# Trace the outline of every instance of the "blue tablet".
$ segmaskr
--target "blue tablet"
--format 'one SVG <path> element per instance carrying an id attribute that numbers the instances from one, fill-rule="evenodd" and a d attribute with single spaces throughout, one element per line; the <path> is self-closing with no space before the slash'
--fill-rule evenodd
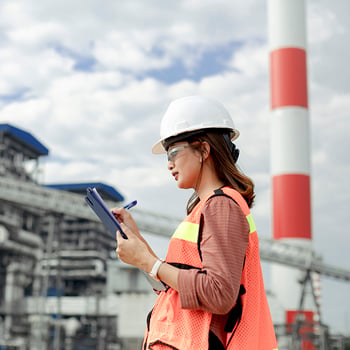
<path id="1" fill-rule="evenodd" d="M 119 223 L 111 212 L 107 207 L 96 189 L 97 188 L 87 188 L 87 195 L 85 198 L 85 200 L 95 213 L 99 217 L 101 221 L 111 234 L 115 237 L 117 231 L 119 231 L 124 239 L 128 239 L 127 235 L 123 231 Z"/>
<path id="2" fill-rule="evenodd" d="M 100 219 L 104 225 L 113 236 L 115 236 L 118 229 L 124 239 L 128 239 L 127 235 L 122 230 L 119 223 L 111 212 L 105 204 L 103 200 L 96 189 L 97 188 L 87 188 L 87 195 L 84 199 Z M 152 279 L 146 271 L 140 269 L 154 290 L 159 291 L 165 290 L 166 286 L 163 282 Z M 136 202 L 133 202 L 128 205 L 132 206 L 136 204 Z"/>

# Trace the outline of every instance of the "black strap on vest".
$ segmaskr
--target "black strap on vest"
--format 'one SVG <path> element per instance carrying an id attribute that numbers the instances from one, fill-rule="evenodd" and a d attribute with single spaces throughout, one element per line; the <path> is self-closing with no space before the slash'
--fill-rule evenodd
<path id="1" fill-rule="evenodd" d="M 234 198 L 233 198 L 227 194 L 221 189 L 223 188 L 218 188 L 220 189 L 217 189 L 213 191 L 215 193 L 208 199 L 210 199 L 216 196 L 224 196 L 230 199 L 237 204 L 238 207 L 239 205 Z"/>
<path id="2" fill-rule="evenodd" d="M 226 195 L 228 197 L 230 196 L 228 196 L 223 192 L 224 191 L 220 188 L 215 190 L 214 191 L 215 195 Z"/>
<path id="3" fill-rule="evenodd" d="M 241 283 L 239 292 L 235 306 L 232 308 L 230 312 L 224 329 L 226 333 L 230 333 L 232 332 L 230 339 L 227 345 L 229 344 L 241 320 L 243 310 L 242 297 L 246 292 L 246 290 L 243 284 L 242 285 Z M 238 205 L 238 203 L 231 197 L 224 193 L 222 189 L 221 188 L 213 191 L 216 193 L 212 196 L 218 196 L 223 195 L 228 197 L 231 199 Z M 245 263 L 245 258 L 244 261 L 242 269 L 243 270 Z"/>
<path id="4" fill-rule="evenodd" d="M 224 346 L 217 336 L 210 330 L 209 333 L 209 350 L 225 350 L 225 348 Z"/>
<path id="5" fill-rule="evenodd" d="M 238 294 L 237 300 L 235 305 L 231 310 L 228 317 L 224 330 L 228 333 L 232 332 L 231 336 L 227 345 L 228 346 L 231 341 L 234 334 L 241 320 L 243 310 L 242 297 L 246 292 L 244 285 L 240 285 L 239 296 Z"/>
<path id="6" fill-rule="evenodd" d="M 200 268 L 185 264 L 171 262 L 167 262 L 168 264 L 178 268 L 181 269 L 187 270 L 194 269 L 200 270 Z"/>

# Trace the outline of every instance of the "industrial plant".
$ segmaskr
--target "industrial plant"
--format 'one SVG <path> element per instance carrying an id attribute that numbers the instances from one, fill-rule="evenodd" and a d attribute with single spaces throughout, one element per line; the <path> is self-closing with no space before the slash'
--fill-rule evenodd
<path id="1" fill-rule="evenodd" d="M 156 296 L 141 272 L 118 261 L 115 253 L 116 241 L 100 222 L 98 218 L 85 203 L 86 188 L 90 186 L 97 188 L 107 203 L 114 206 L 123 201 L 123 196 L 113 188 L 103 183 L 75 184 L 64 184 L 44 186 L 37 183 L 40 158 L 48 155 L 49 150 L 30 133 L 8 124 L 0 124 L 0 333 L 0 349 L 24 350 L 29 349 L 137 349 L 144 333 L 146 315 L 151 309 Z M 144 232 L 153 231 L 168 234 L 172 221 L 167 219 L 168 226 L 159 224 L 166 218 L 154 216 L 142 221 L 142 213 L 135 212 L 135 217 L 139 217 L 140 227 Z M 159 226 L 153 228 L 152 220 L 157 220 Z"/>

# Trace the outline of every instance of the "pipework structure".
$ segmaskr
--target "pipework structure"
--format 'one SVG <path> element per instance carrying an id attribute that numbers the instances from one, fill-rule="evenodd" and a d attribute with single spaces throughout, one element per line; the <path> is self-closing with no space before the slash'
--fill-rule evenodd
<path id="1" fill-rule="evenodd" d="M 87 187 L 95 186 L 110 205 L 123 202 L 124 197 L 113 188 L 102 183 L 70 184 L 43 186 L 38 183 L 37 179 L 40 174 L 40 157 L 48 155 L 49 150 L 30 133 L 9 124 L 0 124 L 0 343 L 0 349 L 22 350 L 67 349 L 133 349 L 139 340 L 144 329 L 144 320 L 154 301 L 154 294 L 144 278 L 137 270 L 123 265 L 116 257 L 115 250 L 116 242 L 83 201 Z M 129 314 L 132 309 L 138 320 L 131 325 Z"/>

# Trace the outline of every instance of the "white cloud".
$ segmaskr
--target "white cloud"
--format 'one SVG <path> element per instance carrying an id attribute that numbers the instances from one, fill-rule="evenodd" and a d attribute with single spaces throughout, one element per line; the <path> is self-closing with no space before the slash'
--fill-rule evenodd
<path id="1" fill-rule="evenodd" d="M 232 67 L 237 69 L 245 75 L 256 78 L 262 75 L 266 77 L 266 69 L 269 65 L 268 56 L 269 58 L 269 52 L 266 43 L 261 43 L 251 42 L 244 46 L 232 57 L 232 61 L 231 63 Z"/>
<path id="2" fill-rule="evenodd" d="M 341 34 L 345 32 L 345 27 L 338 21 L 337 14 L 331 9 L 325 8 L 324 4 L 320 4 L 316 2 L 311 2 L 307 9 L 308 17 L 307 24 L 308 22 L 308 39 L 312 44 L 323 42 L 330 39 L 337 34 Z"/>

